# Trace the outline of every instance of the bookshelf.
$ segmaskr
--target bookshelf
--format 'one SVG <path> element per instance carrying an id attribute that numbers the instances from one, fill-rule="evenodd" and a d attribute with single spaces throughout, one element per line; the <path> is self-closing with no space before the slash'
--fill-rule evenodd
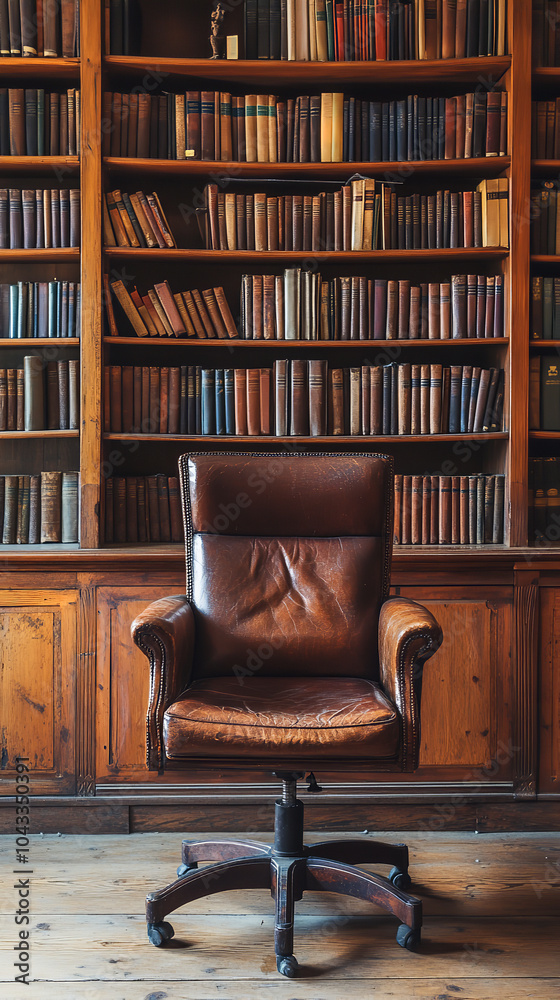
<path id="1" fill-rule="evenodd" d="M 0 250 L 2 281 L 78 279 L 82 287 L 81 338 L 45 339 L 38 351 L 64 350 L 63 358 L 81 358 L 81 415 L 79 431 L 0 432 L 1 472 L 80 469 L 80 544 L 10 547 L 5 603 L 16 621 L 20 608 L 42 608 L 65 623 L 57 684 L 74 697 L 75 711 L 53 702 L 48 724 L 57 735 L 62 724 L 71 735 L 66 744 L 55 738 L 58 756 L 36 779 L 39 794 L 98 796 L 99 808 L 122 809 L 109 796 L 134 796 L 134 829 L 149 829 L 149 814 L 161 809 L 143 762 L 143 715 L 146 677 L 129 642 L 129 621 L 153 599 L 181 591 L 185 581 L 182 543 L 109 542 L 104 538 L 106 479 L 176 474 L 177 458 L 184 450 L 377 450 L 393 454 L 398 475 L 505 476 L 505 534 L 503 544 L 397 544 L 393 564 L 393 585 L 399 593 L 430 602 L 447 636 L 445 654 L 425 678 L 423 794 L 471 796 L 493 795 L 497 820 L 508 797 L 534 798 L 537 782 L 539 593 L 549 645 L 541 660 L 553 674 L 553 616 L 559 612 L 560 566 L 556 544 L 530 546 L 528 457 L 555 454 L 560 433 L 528 429 L 529 358 L 558 349 L 555 341 L 530 342 L 530 275 L 559 273 L 560 255 L 531 254 L 529 212 L 531 182 L 560 174 L 560 160 L 531 160 L 531 99 L 560 92 L 560 68 L 531 67 L 531 0 L 508 0 L 508 55 L 439 60 L 323 63 L 209 60 L 208 30 L 211 5 L 169 0 L 164 6 L 140 0 L 144 27 L 138 56 L 111 55 L 105 45 L 107 0 L 81 0 L 81 60 L 0 59 L 1 85 L 80 86 L 82 139 L 80 157 L 0 157 L 0 187 L 46 187 L 59 175 L 63 186 L 81 188 L 82 239 L 80 249 Z M 317 436 L 130 433 L 104 430 L 104 378 L 107 367 L 270 367 L 277 359 L 321 359 L 338 368 L 390 362 L 395 348 L 402 363 L 505 369 L 503 425 L 487 432 Z M 296 96 L 330 90 L 373 99 L 388 94 L 450 97 L 493 86 L 509 95 L 506 156 L 400 162 L 282 163 L 177 160 L 103 155 L 104 96 L 107 92 L 212 90 Z M 303 341 L 199 340 L 182 337 L 137 337 L 115 308 L 119 336 L 111 336 L 105 315 L 104 275 L 145 291 L 167 279 L 173 291 L 221 285 L 237 321 L 241 275 L 282 274 L 286 268 L 311 266 L 326 280 L 355 275 L 384 280 L 447 283 L 457 273 L 505 278 L 503 336 L 410 340 Z M 382 183 L 405 169 L 407 193 L 473 190 L 483 178 L 509 181 L 510 246 L 358 251 L 204 250 L 194 217 L 181 212 L 212 177 L 238 177 L 249 191 L 262 191 L 271 179 L 277 192 L 294 181 L 341 184 L 357 171 Z M 158 192 L 178 245 L 176 249 L 104 247 L 102 214 L 103 194 L 115 190 Z M 424 817 L 415 785 L 405 783 L 388 791 L 362 786 L 363 798 L 394 795 Z M 240 792 L 220 777 L 209 792 L 202 774 L 192 776 L 192 787 L 214 809 L 214 792 L 237 802 Z M 557 795 L 558 752 L 550 746 L 541 760 L 541 787 Z M 480 770 L 502 744 L 519 748 L 493 780 Z M 2 367 L 21 367 L 25 346 L 1 338 Z M 125 730 L 117 706 L 129 703 L 137 708 L 138 728 Z M 243 34 L 242 3 L 228 19 L 227 34 Z M 170 810 L 182 801 L 183 792 L 172 786 L 165 789 Z M 352 775 L 340 795 L 355 794 Z M 553 704 L 551 678 L 542 687 Z M 543 720 L 553 708 L 541 705 Z"/>

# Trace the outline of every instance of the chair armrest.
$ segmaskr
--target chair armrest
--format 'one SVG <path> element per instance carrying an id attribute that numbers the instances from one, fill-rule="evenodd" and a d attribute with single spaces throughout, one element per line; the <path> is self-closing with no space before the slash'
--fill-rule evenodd
<path id="1" fill-rule="evenodd" d="M 402 759 L 403 771 L 414 771 L 418 765 L 420 734 L 420 707 L 423 663 L 437 651 L 443 638 L 440 626 L 430 611 L 423 606 L 409 599 L 397 597 L 387 600 L 382 606 L 379 619 L 379 656 L 381 684 L 398 709 L 402 724 Z"/>
<path id="2" fill-rule="evenodd" d="M 162 735 L 163 717 L 165 710 L 176 698 L 188 682 L 192 666 L 195 629 L 194 615 L 186 596 L 179 595 L 161 599 L 151 604 L 133 621 L 131 628 L 132 638 L 140 650 L 147 656 L 150 663 L 150 689 L 147 716 L 147 765 L 150 770 L 158 770 L 164 767 L 164 751 Z"/>

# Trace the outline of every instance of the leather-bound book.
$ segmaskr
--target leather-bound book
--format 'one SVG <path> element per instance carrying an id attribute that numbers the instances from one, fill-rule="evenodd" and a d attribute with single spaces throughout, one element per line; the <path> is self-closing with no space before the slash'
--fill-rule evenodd
<path id="1" fill-rule="evenodd" d="M 410 304 L 411 294 L 411 284 L 410 280 L 402 280 L 398 282 L 398 339 L 409 339 Z"/>
<path id="2" fill-rule="evenodd" d="M 476 544 L 477 530 L 477 490 L 478 476 L 472 475 L 468 477 L 468 544 Z"/>
<path id="3" fill-rule="evenodd" d="M 308 364 L 306 360 L 294 359 L 290 363 L 290 434 L 296 436 L 309 434 L 308 374 Z"/>
<path id="4" fill-rule="evenodd" d="M 360 392 L 360 412 L 361 416 L 360 433 L 369 436 L 371 432 L 370 428 L 371 410 L 371 368 L 368 364 L 361 367 Z"/>
<path id="5" fill-rule="evenodd" d="M 21 475 L 18 478 L 17 518 L 16 527 L 16 544 L 27 544 L 29 531 L 29 499 L 30 485 L 29 476 Z"/>
<path id="6" fill-rule="evenodd" d="M 7 413 L 6 430 L 17 430 L 17 369 L 6 369 L 7 383 Z"/>
<path id="7" fill-rule="evenodd" d="M 461 425 L 460 429 L 461 433 L 467 433 L 469 429 L 469 414 L 471 390 L 471 385 L 473 370 L 473 366 L 463 366 L 461 388 Z"/>
<path id="8" fill-rule="evenodd" d="M 343 369 L 337 368 L 328 370 L 328 432 L 334 436 L 344 435 L 346 431 L 345 422 L 345 394 L 344 373 Z"/>
<path id="9" fill-rule="evenodd" d="M 451 335 L 451 287 L 449 282 L 442 282 L 440 285 L 440 335 L 441 339 L 449 339 Z"/>
<path id="10" fill-rule="evenodd" d="M 469 433 L 473 432 L 477 401 L 479 392 L 481 372 L 481 368 L 473 365 L 470 387 L 470 392 L 467 430 Z"/>
<path id="11" fill-rule="evenodd" d="M 403 476 L 400 474 L 395 474 L 394 479 L 394 507 L 393 538 L 394 544 L 401 544 L 401 539 L 402 504 Z"/>
<path id="12" fill-rule="evenodd" d="M 230 435 L 235 434 L 235 414 L 234 391 L 234 369 L 224 369 L 224 398 L 225 420 L 225 434 Z"/>
<path id="13" fill-rule="evenodd" d="M 411 517 L 410 540 L 411 544 L 421 544 L 422 540 L 422 476 L 418 475 L 411 476 Z"/>
<path id="14" fill-rule="evenodd" d="M 45 384 L 43 359 L 35 354 L 34 356 L 25 356 L 23 360 L 24 366 L 23 370 L 24 386 L 24 429 L 28 431 L 44 429 L 45 425 Z"/>
<path id="15" fill-rule="evenodd" d="M 425 435 L 430 434 L 430 391 L 431 373 L 429 364 L 422 364 L 420 367 L 420 434 Z"/>
<path id="16" fill-rule="evenodd" d="M 169 394 L 169 368 L 163 365 L 160 369 L 159 416 L 159 426 L 157 430 L 160 434 L 164 434 L 168 433 Z"/>
<path id="17" fill-rule="evenodd" d="M 431 523 L 431 508 L 432 504 L 431 487 L 431 476 L 425 475 L 420 477 L 421 481 L 421 545 L 430 545 Z"/>
<path id="18" fill-rule="evenodd" d="M 487 544 L 492 543 L 493 531 L 494 510 L 495 476 L 488 475 L 481 478 L 484 480 L 484 518 L 483 543 Z"/>
<path id="19" fill-rule="evenodd" d="M 498 388 L 500 380 L 500 370 L 495 368 L 491 368 L 486 403 L 482 426 L 482 431 L 489 431 L 493 421 L 494 411 Z M 533 402 L 532 393 L 533 386 L 532 371 L 532 365 L 534 358 L 530 358 L 530 370 L 529 383 L 530 387 L 529 410 L 529 428 L 538 427 L 538 393 L 537 396 L 537 408 L 536 413 L 537 421 L 535 425 L 532 421 L 532 417 L 533 411 L 532 406 Z M 540 375 L 540 369 L 537 369 L 537 380 Z"/>
<path id="20" fill-rule="evenodd" d="M 145 479 L 146 485 L 146 493 L 147 517 L 149 533 L 149 540 L 156 543 L 161 541 L 160 519 L 159 515 L 158 496 L 158 476 L 150 476 Z"/>
<path id="21" fill-rule="evenodd" d="M 439 544 L 451 544 L 452 515 L 452 493 L 451 495 L 452 482 L 450 476 L 439 476 L 439 536 L 438 540 Z"/>
<path id="22" fill-rule="evenodd" d="M 4 482 L 4 514 L 2 534 L 2 544 L 16 544 L 17 532 L 18 506 L 18 476 L 12 475 L 3 476 Z"/>
<path id="23" fill-rule="evenodd" d="M 442 415 L 440 429 L 442 433 L 448 433 L 449 429 L 449 414 L 450 392 L 450 368 L 444 365 L 442 375 Z"/>
<path id="24" fill-rule="evenodd" d="M 204 435 L 214 435 L 216 431 L 215 385 L 215 369 L 203 368 L 201 371 L 201 433 Z"/>
<path id="25" fill-rule="evenodd" d="M 469 544 L 469 476 L 459 476 L 459 531 L 457 544 Z"/>
<path id="26" fill-rule="evenodd" d="M 235 431 L 235 435 L 247 435 L 248 431 L 247 398 L 247 369 L 236 368 L 234 371 L 234 387 Z"/>
<path id="27" fill-rule="evenodd" d="M 494 481 L 494 503 L 493 512 L 492 535 L 491 540 L 493 544 L 503 544 L 504 540 L 504 505 L 505 477 L 502 475 L 497 475 L 493 477 Z M 556 496 L 558 496 L 558 488 L 556 485 Z"/>
<path id="28" fill-rule="evenodd" d="M 450 97 L 445 99 L 445 159 L 451 159 L 455 158 L 456 148 L 456 98 Z"/>
<path id="29" fill-rule="evenodd" d="M 179 481 L 177 477 L 170 477 L 167 479 L 168 493 L 169 517 L 170 537 L 170 542 L 181 542 L 184 538 L 184 534 L 182 522 L 179 486 Z"/>
<path id="30" fill-rule="evenodd" d="M 376 279 L 374 283 L 374 328 L 373 333 L 374 339 L 385 339 L 386 335 L 387 321 L 387 309 L 388 281 L 385 279 Z"/>
<path id="31" fill-rule="evenodd" d="M 288 433 L 288 388 L 287 384 L 288 376 L 288 360 L 280 359 L 274 362 L 273 369 L 273 388 L 274 410 L 274 434 L 277 436 L 286 436 Z"/>
<path id="32" fill-rule="evenodd" d="M 440 286 L 438 282 L 428 284 L 428 335 L 429 339 L 441 339 L 440 314 Z"/>
<path id="33" fill-rule="evenodd" d="M 167 424 L 167 432 L 171 434 L 180 434 L 180 428 L 181 383 L 181 372 L 179 367 L 170 367 L 168 370 L 168 401 Z"/>
<path id="34" fill-rule="evenodd" d="M 383 370 L 382 366 L 377 365 L 369 367 L 370 379 L 370 408 L 369 431 L 370 435 L 381 435 L 383 431 Z"/>
<path id="35" fill-rule="evenodd" d="M 451 366 L 450 373 L 450 396 L 449 419 L 449 433 L 453 434 L 457 434 L 461 432 L 461 402 L 462 380 L 463 371 L 462 366 Z"/>
<path id="36" fill-rule="evenodd" d="M 483 431 L 483 426 L 492 372 L 490 369 L 481 369 L 474 417 L 473 426 L 473 433 L 479 433 Z"/>
<path id="37" fill-rule="evenodd" d="M 540 367 L 540 429 L 551 431 L 560 430 L 560 367 L 557 356 L 551 355 L 542 355 Z"/>
<path id="38" fill-rule="evenodd" d="M 79 472 L 63 472 L 61 486 L 61 539 L 62 544 L 77 543 L 79 539 L 78 532 L 78 513 L 79 505 L 78 500 Z"/>
<path id="39" fill-rule="evenodd" d="M 410 427 L 409 434 L 417 435 L 422 433 L 421 426 L 421 393 L 420 389 L 421 379 L 421 366 L 413 363 L 410 367 Z"/>
<path id="40" fill-rule="evenodd" d="M 492 336 L 496 337 L 504 337 L 504 275 L 495 275 L 495 281 L 494 306 L 494 324 Z M 554 279 L 554 291 L 555 295 L 554 308 L 554 322 L 560 325 L 560 283 L 558 279 Z M 560 339 L 560 336 L 555 336 L 555 339 Z"/>
<path id="41" fill-rule="evenodd" d="M 218 367 L 214 372 L 214 389 L 215 411 L 215 433 L 218 435 L 225 435 L 225 401 L 224 370 Z"/>
<path id="42" fill-rule="evenodd" d="M 260 368 L 247 368 L 246 373 L 247 420 L 247 434 L 251 436 L 257 436 L 261 433 L 260 429 L 261 425 L 260 406 Z"/>
<path id="43" fill-rule="evenodd" d="M 486 108 L 486 121 L 485 156 L 498 156 L 500 151 L 501 111 L 501 93 L 498 91 L 489 91 L 486 96 L 487 107 Z"/>
<path id="44" fill-rule="evenodd" d="M 40 537 L 41 543 L 59 543 L 61 539 L 61 506 L 62 472 L 41 472 L 41 532 Z"/>
<path id="45" fill-rule="evenodd" d="M 271 382 L 272 370 L 269 368 L 261 368 L 259 371 L 259 381 L 260 391 L 259 395 L 260 429 L 260 434 L 268 436 L 271 432 Z"/>
<path id="46" fill-rule="evenodd" d="M 483 275 L 477 275 L 477 282 L 476 315 L 476 338 L 482 338 L 485 336 L 486 322 L 486 277 Z"/>
<path id="47" fill-rule="evenodd" d="M 47 380 L 47 429 L 59 429 L 61 425 L 60 420 L 60 399 L 58 369 L 58 363 L 53 361 L 47 363 L 46 382 Z"/>
<path id="48" fill-rule="evenodd" d="M 348 370 L 349 386 L 349 433 L 353 436 L 358 436 L 361 432 L 361 370 L 357 367 L 352 367 Z"/>
<path id="49" fill-rule="evenodd" d="M 401 544 L 411 544 L 412 496 L 412 477 L 408 475 L 403 475 L 402 482 L 402 502 L 401 525 Z"/>
<path id="50" fill-rule="evenodd" d="M 479 545 L 484 543 L 484 514 L 485 492 L 485 477 L 479 474 L 476 478 L 476 525 L 475 544 Z"/>
<path id="51" fill-rule="evenodd" d="M 467 322 L 467 275 L 453 275 L 451 279 L 451 322 L 453 339 L 461 339 L 469 336 Z"/>
<path id="52" fill-rule="evenodd" d="M 398 434 L 409 434 L 411 431 L 411 366 L 408 362 L 398 365 Z"/>
<path id="53" fill-rule="evenodd" d="M 24 410 L 24 373 L 23 369 L 18 369 L 16 372 L 16 430 L 20 431 L 24 430 L 25 417 Z"/>
<path id="54" fill-rule="evenodd" d="M 440 476 L 429 476 L 430 484 L 430 510 L 429 533 L 429 544 L 434 545 L 439 543 L 439 510 Z"/>
<path id="55" fill-rule="evenodd" d="M 160 542 L 171 542 L 170 510 L 169 505 L 169 495 L 168 478 L 162 474 L 156 476 L 158 510 L 160 531 Z"/>
<path id="56" fill-rule="evenodd" d="M 26 138 L 24 97 L 25 93 L 22 88 L 11 88 L 8 90 L 9 112 L 10 155 L 21 156 L 26 155 Z"/>
<path id="57" fill-rule="evenodd" d="M 0 431 L 8 430 L 7 423 L 7 373 L 6 369 L 0 369 Z"/>
<path id="58" fill-rule="evenodd" d="M 29 477 L 29 509 L 28 532 L 27 540 L 29 544 L 38 544 L 40 540 L 40 475 L 34 475 Z"/>
<path id="59" fill-rule="evenodd" d="M 494 320 L 495 298 L 495 284 L 494 277 L 491 276 L 486 278 L 486 298 L 485 321 L 484 333 L 485 337 L 493 337 L 494 333 Z M 551 310 L 552 312 L 552 302 L 550 301 Z"/>
<path id="60" fill-rule="evenodd" d="M 432 364 L 430 367 L 430 385 L 429 396 L 430 400 L 429 409 L 430 416 L 429 429 L 430 434 L 440 434 L 442 418 L 442 390 L 443 370 L 442 365 Z"/>
<path id="61" fill-rule="evenodd" d="M 451 476 L 451 544 L 460 544 L 460 476 Z"/>

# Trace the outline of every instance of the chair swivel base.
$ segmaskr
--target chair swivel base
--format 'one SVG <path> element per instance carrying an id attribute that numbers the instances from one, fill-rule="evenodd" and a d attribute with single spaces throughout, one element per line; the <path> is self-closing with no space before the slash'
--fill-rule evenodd
<path id="1" fill-rule="evenodd" d="M 320 843 L 309 847 L 303 846 L 303 805 L 295 796 L 295 781 L 284 779 L 283 799 L 276 802 L 274 846 L 248 840 L 182 841 L 182 862 L 177 871 L 178 879 L 166 887 L 147 896 L 146 909 L 148 937 L 154 945 L 161 946 L 173 936 L 173 927 L 163 918 L 187 903 L 212 894 L 235 889 L 268 888 L 275 902 L 275 947 L 278 971 L 291 979 L 297 974 L 297 961 L 293 954 L 294 904 L 301 899 L 304 891 L 334 892 L 370 901 L 398 918 L 401 922 L 397 932 L 397 943 L 411 951 L 419 942 L 422 919 L 422 903 L 405 891 L 410 885 L 408 870 L 408 849 L 403 845 L 390 845 L 375 841 L 343 840 Z M 366 872 L 352 864 L 377 864 L 393 865 L 388 879 Z M 198 870 L 198 861 L 217 862 Z"/>

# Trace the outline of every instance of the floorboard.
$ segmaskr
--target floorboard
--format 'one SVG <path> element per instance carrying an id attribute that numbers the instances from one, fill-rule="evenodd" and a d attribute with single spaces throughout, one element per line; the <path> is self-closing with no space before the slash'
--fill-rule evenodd
<path id="1" fill-rule="evenodd" d="M 217 997 L 233 1000 L 341 1000 L 376 997 L 389 1000 L 556 1000 L 560 994 L 560 952 L 558 941 L 560 906 L 560 842 L 554 834 L 475 835 L 464 833 L 432 834 L 414 832 L 397 836 L 410 845 L 413 888 L 424 900 L 423 943 L 418 954 L 405 953 L 394 941 L 397 922 L 359 901 L 329 894 L 307 894 L 297 906 L 295 949 L 303 977 L 290 981 L 279 978 L 275 967 L 271 898 L 265 891 L 230 892 L 197 901 L 171 918 L 176 936 L 166 949 L 156 949 L 147 942 L 143 912 L 145 893 L 172 880 L 179 859 L 181 838 L 175 834 L 138 834 L 127 836 L 38 836 L 31 838 L 31 987 L 25 991 L 14 981 L 15 893 L 10 852 L 14 850 L 11 837 L 0 837 L 3 891 L 0 895 L 0 995 L 7 1000 L 26 995 L 32 1000 L 202 1000 Z M 322 833 L 306 837 L 308 842 L 329 839 Z M 397 840 L 394 835 L 375 834 L 375 839 Z"/>

